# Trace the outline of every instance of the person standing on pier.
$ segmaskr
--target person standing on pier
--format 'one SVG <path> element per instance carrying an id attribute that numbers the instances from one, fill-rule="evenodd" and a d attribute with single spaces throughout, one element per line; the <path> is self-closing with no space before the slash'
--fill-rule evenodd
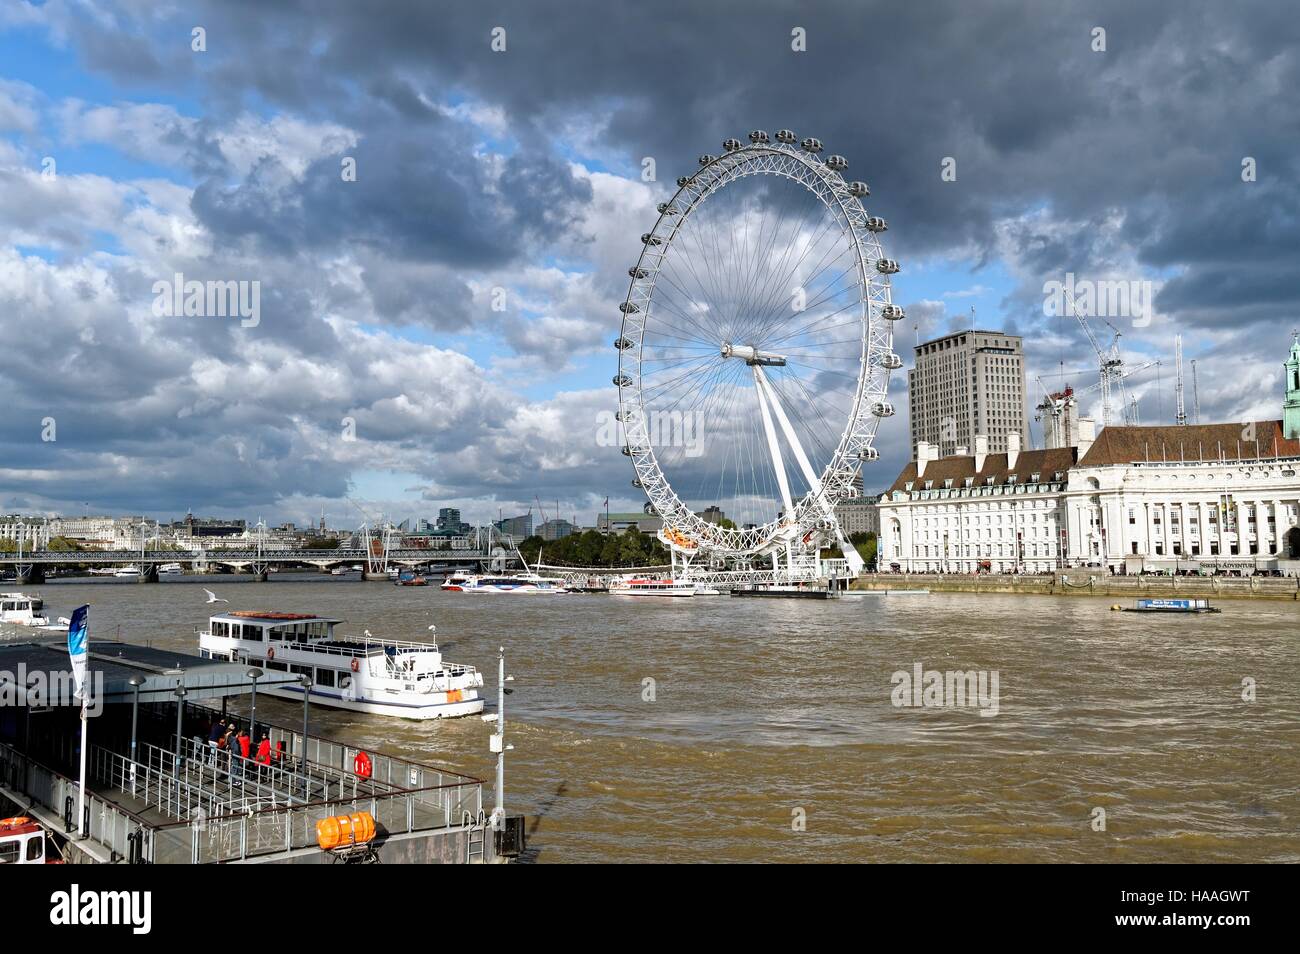
<path id="1" fill-rule="evenodd" d="M 237 732 L 237 724 L 232 720 L 224 737 L 225 747 L 229 757 L 229 771 L 232 785 L 242 785 L 241 775 L 242 771 L 240 747 Z"/>
<path id="2" fill-rule="evenodd" d="M 224 717 L 213 724 L 209 732 L 208 736 L 211 764 L 215 767 L 217 763 L 217 754 L 221 746 L 222 741 L 226 731 L 226 721 Z"/>

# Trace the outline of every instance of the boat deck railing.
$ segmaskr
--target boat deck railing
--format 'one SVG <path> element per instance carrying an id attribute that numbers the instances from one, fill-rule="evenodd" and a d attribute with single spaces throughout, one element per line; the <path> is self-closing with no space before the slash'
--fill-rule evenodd
<path id="1" fill-rule="evenodd" d="M 286 649 L 344 656 L 365 657 L 395 653 L 420 652 L 437 652 L 438 648 L 435 643 L 362 636 L 336 636 L 322 641 L 298 640 L 283 640 L 281 646 Z"/>

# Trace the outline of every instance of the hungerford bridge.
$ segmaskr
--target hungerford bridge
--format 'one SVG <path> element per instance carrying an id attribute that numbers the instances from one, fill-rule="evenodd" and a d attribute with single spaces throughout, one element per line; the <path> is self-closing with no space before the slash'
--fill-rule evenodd
<path id="1" fill-rule="evenodd" d="M 187 564 L 200 571 L 222 568 L 252 575 L 255 580 L 263 582 L 272 567 L 313 566 L 325 571 L 339 566 L 362 565 L 362 579 L 387 579 L 389 568 L 435 565 L 499 571 L 518 559 L 509 538 L 490 544 L 483 540 L 476 549 L 431 550 L 424 548 L 381 547 L 377 546 L 328 549 L 269 549 L 255 545 L 247 549 L 221 548 L 208 550 L 156 549 L 54 551 L 40 550 L 0 553 L 0 566 L 13 571 L 19 584 L 40 583 L 51 569 L 70 566 L 135 567 L 139 582 L 157 581 L 159 566 L 176 563 Z"/>

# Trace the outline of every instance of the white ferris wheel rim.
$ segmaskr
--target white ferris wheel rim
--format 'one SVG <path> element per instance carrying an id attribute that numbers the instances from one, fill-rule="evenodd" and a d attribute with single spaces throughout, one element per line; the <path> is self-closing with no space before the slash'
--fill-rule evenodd
<path id="1" fill-rule="evenodd" d="M 624 453 L 632 459 L 637 476 L 633 483 L 644 491 L 663 522 L 663 534 L 673 548 L 742 558 L 762 554 L 781 543 L 836 529 L 833 504 L 856 493 L 855 482 L 863 462 L 875 459 L 873 441 L 883 413 L 893 413 L 886 400 L 889 371 L 899 365 L 892 349 L 892 320 L 896 320 L 889 275 L 875 265 L 887 261 L 877 230 L 868 228 L 868 223 L 883 221 L 867 215 L 854 189 L 864 184 L 848 182 L 816 154 L 821 144 L 805 139 L 803 149 L 786 141 L 768 142 L 764 133 L 764 139 L 743 146 L 731 139 L 720 157 L 702 156 L 699 172 L 678 180 L 679 188 L 670 201 L 662 204 L 654 228 L 642 238 L 643 246 L 624 301 L 621 334 L 614 344 L 619 351 L 619 373 L 613 380 L 619 391 L 619 418 L 624 428 Z M 728 185 L 751 175 L 776 175 L 798 183 L 819 200 L 834 219 L 854 259 L 853 268 L 861 296 L 859 304 L 861 349 L 851 411 L 833 455 L 819 475 L 820 490 L 808 490 L 794 504 L 793 511 L 749 529 L 726 529 L 702 518 L 678 496 L 660 465 L 649 434 L 642 381 L 641 354 L 647 323 L 653 316 L 655 283 L 684 224 L 702 203 Z"/>

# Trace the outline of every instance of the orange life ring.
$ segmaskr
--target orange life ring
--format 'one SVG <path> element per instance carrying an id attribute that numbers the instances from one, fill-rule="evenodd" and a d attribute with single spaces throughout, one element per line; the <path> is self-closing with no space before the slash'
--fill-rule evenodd
<path id="1" fill-rule="evenodd" d="M 354 758 L 354 774 L 362 778 L 370 778 L 372 773 L 372 763 L 370 758 L 365 751 L 359 751 Z"/>
<path id="2" fill-rule="evenodd" d="M 0 820 L 0 829 L 21 827 L 32 823 L 32 818 L 25 816 L 15 816 Z"/>
<path id="3" fill-rule="evenodd" d="M 350 665 L 353 673 L 359 672 L 360 666 L 359 660 L 357 658 L 353 658 Z"/>
<path id="4" fill-rule="evenodd" d="M 275 651 L 274 647 L 269 647 L 267 652 L 267 656 L 268 660 L 274 660 L 275 656 Z"/>

